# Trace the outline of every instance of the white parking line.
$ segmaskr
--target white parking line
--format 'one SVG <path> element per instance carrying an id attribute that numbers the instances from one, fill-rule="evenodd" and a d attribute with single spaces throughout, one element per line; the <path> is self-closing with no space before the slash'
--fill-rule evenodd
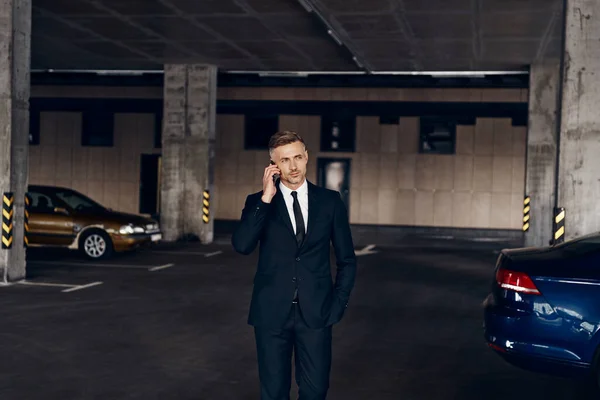
<path id="1" fill-rule="evenodd" d="M 173 266 L 176 264 L 168 264 L 156 266 L 144 265 L 117 264 L 106 264 L 84 263 L 69 262 L 53 261 L 31 261 L 28 263 L 34 264 L 47 265 L 70 266 L 90 267 L 95 268 L 105 268 L 128 269 L 141 269 L 151 271 L 155 271 L 168 268 Z"/>
<path id="2" fill-rule="evenodd" d="M 214 252 L 205 254 L 205 257 L 210 257 L 223 253 L 222 251 L 216 251 Z"/>
<path id="3" fill-rule="evenodd" d="M 47 265 L 72 266 L 90 267 L 107 268 L 116 268 L 127 269 L 125 268 L 134 269 L 144 269 L 148 270 L 154 266 L 142 265 L 138 265 L 116 264 L 107 264 L 85 263 L 68 262 L 54 261 L 29 261 L 28 263 L 32 264 Z"/>
<path id="4" fill-rule="evenodd" d="M 170 263 L 165 265 L 153 267 L 148 270 L 152 272 L 164 269 L 169 268 L 175 265 L 175 264 Z"/>
<path id="5" fill-rule="evenodd" d="M 68 288 L 60 291 L 64 293 L 71 292 L 84 289 L 103 284 L 100 281 L 82 285 L 67 284 L 46 282 L 33 282 L 25 280 L 15 282 L 15 284 L 34 286 L 57 287 L 64 288 Z"/>
<path id="6" fill-rule="evenodd" d="M 62 292 L 66 293 L 67 292 L 71 292 L 84 289 L 102 284 L 104 282 L 97 281 L 99 282 L 94 282 L 89 284 L 77 286 L 72 288 L 63 290 Z"/>

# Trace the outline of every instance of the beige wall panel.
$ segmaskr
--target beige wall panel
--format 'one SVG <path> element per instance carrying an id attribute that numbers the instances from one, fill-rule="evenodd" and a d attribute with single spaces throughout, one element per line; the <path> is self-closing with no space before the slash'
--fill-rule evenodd
<path id="1" fill-rule="evenodd" d="M 456 227 L 466 228 L 472 226 L 472 217 L 473 213 L 472 204 L 472 200 L 473 194 L 470 192 L 454 192 L 452 198 L 452 225 Z"/>
<path id="2" fill-rule="evenodd" d="M 366 100 L 373 101 L 397 101 L 402 100 L 402 89 L 394 88 L 367 88 L 367 96 Z"/>
<path id="3" fill-rule="evenodd" d="M 137 213 L 139 212 L 139 184 L 135 183 L 127 182 L 118 182 L 119 210 L 123 210 L 124 212 Z"/>
<path id="4" fill-rule="evenodd" d="M 415 224 L 421 226 L 433 226 L 434 222 L 434 191 L 417 191 L 415 195 Z"/>
<path id="5" fill-rule="evenodd" d="M 398 189 L 408 189 L 413 190 L 416 186 L 416 164 L 417 154 L 399 154 L 398 157 L 398 169 L 397 173 L 398 177 Z"/>
<path id="6" fill-rule="evenodd" d="M 510 222 L 510 228 L 522 230 L 523 222 L 524 195 L 520 194 L 516 194 L 512 193 L 511 196 Z"/>
<path id="7" fill-rule="evenodd" d="M 390 125 L 384 124 L 386 125 L 380 125 L 381 136 L 380 145 L 380 151 L 383 153 L 397 153 L 398 151 L 399 125 L 395 125 L 391 124 Z"/>
<path id="8" fill-rule="evenodd" d="M 434 225 L 437 226 L 448 227 L 452 226 L 453 200 L 453 193 L 449 191 L 435 191 L 434 196 Z"/>
<path id="9" fill-rule="evenodd" d="M 55 178 L 51 184 L 56 186 L 59 187 L 68 188 L 72 188 L 72 181 L 70 180 L 57 179 L 59 178 L 56 179 Z"/>
<path id="10" fill-rule="evenodd" d="M 254 151 L 254 167 L 253 178 L 252 183 L 262 189 L 262 184 L 265 168 L 269 165 L 270 157 L 268 150 L 262 151 Z M 251 167 L 249 164 L 248 168 L 251 169 Z"/>
<path id="11" fill-rule="evenodd" d="M 72 147 L 73 173 L 73 180 L 84 181 L 88 179 L 88 157 L 90 149 L 86 147 Z M 122 168 L 124 164 L 120 163 L 121 167 L 121 180 L 123 175 L 128 171 Z M 128 158 L 128 162 L 133 162 L 129 156 Z"/>
<path id="12" fill-rule="evenodd" d="M 521 89 L 496 88 L 490 89 L 481 89 L 483 102 L 521 102 Z"/>
<path id="13" fill-rule="evenodd" d="M 71 183 L 71 188 L 81 193 L 86 194 L 88 193 L 88 188 L 90 184 L 87 180 L 73 180 Z"/>
<path id="14" fill-rule="evenodd" d="M 526 169 L 526 165 L 525 158 L 521 157 L 512 157 L 512 165 L 511 192 L 517 194 L 523 194 L 525 189 Z"/>
<path id="15" fill-rule="evenodd" d="M 88 189 L 86 194 L 94 200 L 101 204 L 105 204 L 104 192 L 105 194 L 105 188 L 104 190 L 105 182 L 102 180 L 90 180 L 88 184 Z"/>
<path id="16" fill-rule="evenodd" d="M 279 87 L 263 87 L 258 89 L 261 91 L 260 95 L 262 100 L 294 100 L 294 92 L 291 88 Z"/>
<path id="17" fill-rule="evenodd" d="M 106 149 L 99 147 L 88 148 L 87 170 L 88 174 L 88 179 L 91 181 L 104 181 L 104 160 L 105 162 L 104 151 Z M 133 159 L 131 164 L 135 164 L 138 160 Z"/>
<path id="18" fill-rule="evenodd" d="M 121 206 L 120 201 L 120 186 L 118 181 L 113 180 L 111 181 L 106 181 L 104 189 L 105 189 L 104 196 L 104 206 L 112 209 L 119 210 Z"/>
<path id="19" fill-rule="evenodd" d="M 357 117 L 356 125 L 357 127 L 357 152 L 361 152 L 376 153 L 380 152 L 381 144 L 381 138 L 379 121 L 378 117 Z"/>
<path id="20" fill-rule="evenodd" d="M 334 101 L 359 101 L 367 99 L 368 95 L 368 88 L 341 88 L 337 87 L 335 88 L 331 88 L 331 99 Z"/>
<path id="21" fill-rule="evenodd" d="M 427 154 L 418 154 L 416 158 L 415 186 L 418 190 L 434 190 L 436 185 L 436 175 L 438 171 L 436 169 L 436 156 Z"/>
<path id="22" fill-rule="evenodd" d="M 225 184 L 221 184 L 219 187 L 219 197 L 218 201 L 219 205 L 218 213 L 215 218 L 233 219 L 237 219 L 241 217 L 242 209 L 243 211 L 243 203 L 240 209 L 239 204 L 237 198 L 237 192 L 239 187 L 237 185 Z M 245 202 L 245 197 L 243 201 Z M 250 193 L 245 194 L 249 195 Z"/>
<path id="23" fill-rule="evenodd" d="M 494 145 L 493 154 L 499 156 L 511 156 L 513 149 L 513 133 L 512 120 L 509 118 L 499 118 L 494 120 Z"/>
<path id="24" fill-rule="evenodd" d="M 360 212 L 359 219 L 360 223 L 369 224 L 376 224 L 378 221 L 379 192 L 378 190 L 368 189 L 361 189 L 360 194 Z"/>
<path id="25" fill-rule="evenodd" d="M 58 143 L 57 133 L 58 127 L 58 113 L 54 112 L 40 112 L 40 146 L 55 145 Z"/>
<path id="26" fill-rule="evenodd" d="M 377 223 L 384 225 L 390 225 L 395 223 L 393 222 L 396 210 L 396 189 L 382 189 L 378 191 L 378 218 Z"/>
<path id="27" fill-rule="evenodd" d="M 380 156 L 379 175 L 379 181 L 378 185 L 380 189 L 391 189 L 396 190 L 398 186 L 398 158 L 396 154 L 383 154 Z"/>
<path id="28" fill-rule="evenodd" d="M 463 125 L 458 125 L 456 128 L 456 155 L 474 155 L 474 149 L 475 126 Z"/>
<path id="29" fill-rule="evenodd" d="M 475 155 L 484 156 L 490 156 L 493 154 L 494 142 L 494 119 L 490 118 L 477 118 L 475 129 Z"/>
<path id="30" fill-rule="evenodd" d="M 120 153 L 118 148 L 106 148 L 103 153 L 104 159 L 104 180 L 107 182 L 113 182 L 117 180 L 121 180 L 121 173 L 124 172 L 119 169 L 119 157 Z M 131 156 L 138 165 L 141 163 L 141 154 L 136 154 Z M 138 166 L 138 172 L 140 167 Z"/>
<path id="31" fill-rule="evenodd" d="M 470 156 L 464 156 L 458 155 L 453 157 L 454 163 L 454 183 L 453 188 L 457 191 L 470 191 L 473 189 L 474 173 L 474 157 Z"/>
<path id="32" fill-rule="evenodd" d="M 255 182 L 256 171 L 255 166 L 256 164 L 255 159 L 256 157 L 253 151 L 244 151 L 239 153 L 237 161 L 237 169 L 236 173 L 238 185 L 249 185 L 254 186 Z"/>
<path id="33" fill-rule="evenodd" d="M 416 198 L 416 191 L 412 190 L 397 190 L 396 200 L 395 223 L 399 225 L 415 225 L 415 212 L 416 206 L 415 202 Z"/>
<path id="34" fill-rule="evenodd" d="M 454 187 L 454 174 L 455 176 L 454 167 L 455 161 L 454 156 L 450 155 L 437 155 L 435 158 L 435 168 L 436 172 L 435 177 L 435 190 L 452 190 Z"/>
<path id="35" fill-rule="evenodd" d="M 142 98 L 149 99 L 159 99 L 163 97 L 163 91 L 162 87 L 122 87 L 100 86 L 61 86 L 39 85 L 32 85 L 31 90 L 31 97 L 60 97 L 83 98 L 129 98 L 138 99 Z"/>
<path id="36" fill-rule="evenodd" d="M 237 172 L 240 162 L 239 155 L 241 151 L 231 150 L 225 150 L 221 149 L 215 156 L 215 162 L 216 166 L 215 171 L 215 177 L 217 184 L 237 184 L 238 174 Z"/>
<path id="37" fill-rule="evenodd" d="M 417 154 L 419 151 L 419 133 L 420 125 L 419 118 L 415 117 L 401 117 L 399 127 L 398 153 L 403 154 Z"/>
<path id="38" fill-rule="evenodd" d="M 362 163 L 362 158 L 361 154 L 355 154 L 352 158 L 350 166 L 350 186 L 351 190 L 358 189 L 362 187 L 361 179 L 362 171 L 361 167 Z"/>
<path id="39" fill-rule="evenodd" d="M 473 191 L 486 192 L 491 192 L 492 188 L 493 170 L 493 157 L 489 156 L 475 156 L 474 159 L 473 186 Z"/>
<path id="40" fill-rule="evenodd" d="M 506 157 L 494 156 L 493 159 L 493 170 L 492 187 L 492 191 L 498 193 L 510 193 L 512 189 L 512 178 L 513 174 L 512 157 Z"/>
<path id="41" fill-rule="evenodd" d="M 492 194 L 484 192 L 474 192 L 472 199 L 472 215 L 471 226 L 478 228 L 490 228 L 490 216 L 492 208 Z"/>
<path id="42" fill-rule="evenodd" d="M 72 147 L 66 147 L 58 146 L 56 150 L 56 170 L 55 168 L 56 179 L 71 181 L 73 178 L 73 173 Z M 112 176 L 118 176 L 117 174 Z"/>
<path id="43" fill-rule="evenodd" d="M 511 222 L 511 193 L 494 193 L 492 197 L 492 202 L 490 218 L 490 227 L 504 229 L 510 228 Z"/>
<path id="44" fill-rule="evenodd" d="M 361 189 L 378 189 L 380 172 L 380 158 L 379 154 L 367 153 L 362 153 L 360 160 L 361 178 L 360 176 Z"/>
<path id="45" fill-rule="evenodd" d="M 513 137 L 512 148 L 512 156 L 517 157 L 526 157 L 527 135 L 527 127 L 513 127 L 513 134 L 512 139 Z"/>
<path id="46" fill-rule="evenodd" d="M 57 151 L 57 146 L 51 145 L 46 145 L 41 147 L 41 160 L 42 168 L 39 175 L 40 179 L 45 180 L 56 179 Z"/>

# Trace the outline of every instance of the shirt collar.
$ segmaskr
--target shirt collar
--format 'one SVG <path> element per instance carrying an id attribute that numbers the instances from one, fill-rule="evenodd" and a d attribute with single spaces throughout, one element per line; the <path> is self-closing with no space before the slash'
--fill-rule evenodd
<path id="1" fill-rule="evenodd" d="M 308 188 L 307 180 L 305 179 L 302 185 L 297 189 L 295 190 L 297 191 L 299 196 L 303 196 L 307 194 Z M 283 196 L 289 196 L 291 197 L 292 190 L 286 186 L 280 181 L 279 183 L 279 187 L 282 192 Z"/>

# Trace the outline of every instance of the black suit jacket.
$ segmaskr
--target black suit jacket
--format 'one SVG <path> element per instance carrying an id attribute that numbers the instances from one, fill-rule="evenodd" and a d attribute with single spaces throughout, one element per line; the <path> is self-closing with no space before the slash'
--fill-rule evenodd
<path id="1" fill-rule="evenodd" d="M 232 236 L 232 245 L 238 253 L 249 255 L 259 245 L 259 256 L 248 320 L 248 324 L 256 326 L 283 327 L 291 309 L 294 292 L 298 287 L 299 305 L 305 320 L 310 327 L 317 328 L 335 324 L 341 320 L 347 306 L 356 276 L 356 258 L 346 208 L 338 192 L 323 188 L 308 182 L 308 212 L 307 233 L 302 244 L 298 246 L 289 214 L 279 188 L 271 203 L 264 203 L 261 199 L 263 191 L 247 196 L 240 223 Z M 332 243 L 335 252 L 337 268 L 335 285 L 332 278 L 330 258 Z"/>

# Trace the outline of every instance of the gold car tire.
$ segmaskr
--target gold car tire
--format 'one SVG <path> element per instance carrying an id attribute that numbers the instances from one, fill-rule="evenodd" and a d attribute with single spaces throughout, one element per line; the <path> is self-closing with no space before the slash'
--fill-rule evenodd
<path id="1" fill-rule="evenodd" d="M 79 248 L 84 256 L 90 259 L 102 259 L 109 258 L 113 252 L 113 244 L 108 234 L 100 229 L 91 229 L 84 232 L 81 236 L 79 244 Z"/>

